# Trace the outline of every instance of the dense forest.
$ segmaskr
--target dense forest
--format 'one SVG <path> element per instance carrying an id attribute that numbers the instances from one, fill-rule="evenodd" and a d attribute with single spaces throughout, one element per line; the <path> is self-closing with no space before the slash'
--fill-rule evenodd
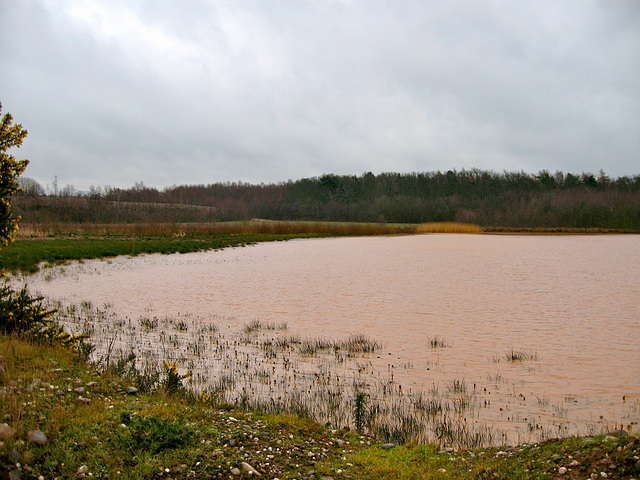
<path id="1" fill-rule="evenodd" d="M 149 222 L 205 222 L 255 219 L 369 222 L 416 223 L 439 221 L 455 221 L 493 227 L 520 228 L 602 228 L 640 231 L 640 174 L 612 179 L 602 171 L 596 175 L 589 173 L 576 174 L 542 171 L 536 174 L 521 172 L 496 172 L 474 169 L 470 170 L 439 172 L 363 174 L 358 176 L 327 175 L 276 184 L 218 183 L 206 185 L 173 186 L 160 190 L 139 183 L 130 189 L 92 187 L 89 192 L 77 192 L 71 187 L 47 192 L 33 180 L 24 179 L 22 192 L 13 199 L 14 208 L 25 223 L 64 222 L 96 223 Z"/>

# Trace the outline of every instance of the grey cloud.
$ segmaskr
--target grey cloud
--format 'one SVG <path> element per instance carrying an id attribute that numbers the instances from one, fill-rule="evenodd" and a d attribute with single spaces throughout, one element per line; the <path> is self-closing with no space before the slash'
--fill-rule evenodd
<path id="1" fill-rule="evenodd" d="M 584 171 L 606 170 L 611 176 L 636 173 L 640 146 L 640 88 L 636 70 L 640 60 L 640 14 L 634 1 L 547 2 L 323 1 L 312 2 L 196 1 L 85 2 L 78 0 L 59 2 L 25 0 L 2 5 L 0 42 L 11 47 L 0 52 L 0 95 L 4 108 L 31 131 L 20 155 L 31 159 L 28 175 L 46 183 L 56 176 L 83 189 L 90 184 L 132 185 L 136 180 L 157 186 L 224 181 L 271 182 L 329 173 L 439 170 L 469 168 Z"/>

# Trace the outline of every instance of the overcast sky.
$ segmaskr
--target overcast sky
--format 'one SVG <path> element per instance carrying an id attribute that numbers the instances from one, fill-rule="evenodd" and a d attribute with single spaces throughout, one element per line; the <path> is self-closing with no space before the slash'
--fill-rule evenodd
<path id="1" fill-rule="evenodd" d="M 541 171 L 598 172 L 602 167 L 611 177 L 640 173 L 640 0 L 464 0 L 0 0 L 0 102 L 30 133 L 21 149 L 11 151 L 18 158 L 31 160 L 25 175 L 46 184 L 72 185 L 81 190 L 100 185 L 131 187 L 136 181 L 160 188 L 176 184 L 205 184 L 223 181 L 278 182 L 330 173 L 349 174 L 473 169 Z"/>

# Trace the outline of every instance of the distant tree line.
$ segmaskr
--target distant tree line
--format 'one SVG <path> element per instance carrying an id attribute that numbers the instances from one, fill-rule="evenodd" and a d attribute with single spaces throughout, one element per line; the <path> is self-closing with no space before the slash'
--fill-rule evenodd
<path id="1" fill-rule="evenodd" d="M 440 221 L 454 221 L 496 227 L 523 228 L 599 228 L 640 230 L 640 175 L 626 176 L 613 179 L 601 171 L 596 175 L 589 173 L 575 174 L 543 170 L 535 174 L 520 172 L 497 172 L 474 169 L 401 174 L 397 173 L 350 175 L 327 175 L 274 184 L 222 183 L 174 186 L 160 190 L 138 183 L 130 189 L 92 187 L 89 192 L 79 192 L 69 186 L 48 194 L 38 183 L 26 178 L 25 191 L 14 198 L 15 210 L 29 223 L 60 221 L 102 223 L 154 221 L 171 222 L 199 222 L 245 220 L 254 219 L 412 223 Z"/>

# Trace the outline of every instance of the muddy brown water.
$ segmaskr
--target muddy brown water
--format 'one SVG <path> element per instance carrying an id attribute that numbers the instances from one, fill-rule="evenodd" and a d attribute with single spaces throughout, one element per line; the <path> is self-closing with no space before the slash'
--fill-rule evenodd
<path id="1" fill-rule="evenodd" d="M 341 339 L 361 332 L 385 346 L 367 360 L 379 374 L 390 375 L 405 392 L 443 388 L 454 380 L 464 380 L 470 391 L 478 392 L 482 418 L 505 429 L 515 429 L 522 435 L 535 424 L 546 425 L 547 432 L 587 434 L 618 427 L 637 431 L 640 418 L 640 236 L 519 236 L 497 235 L 422 235 L 414 236 L 318 239 L 268 243 L 213 252 L 163 256 L 157 255 L 86 262 L 42 271 L 29 279 L 30 289 L 71 304 L 87 300 L 97 305 L 110 304 L 116 314 L 130 318 L 181 315 L 214 315 L 238 329 L 252 320 L 289 325 L 287 333 L 316 338 Z M 523 361 L 509 361 L 506 355 L 512 351 L 526 354 Z M 437 337 L 448 346 L 433 349 L 430 342 Z"/>

